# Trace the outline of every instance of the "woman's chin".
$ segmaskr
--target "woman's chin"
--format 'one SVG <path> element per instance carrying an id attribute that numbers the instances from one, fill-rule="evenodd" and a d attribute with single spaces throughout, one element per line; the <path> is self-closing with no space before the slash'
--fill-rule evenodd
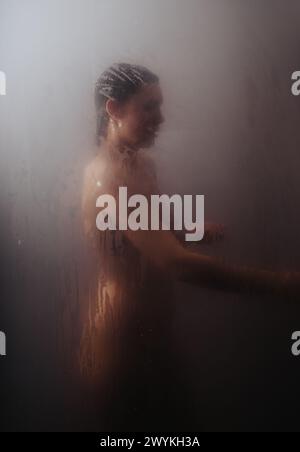
<path id="1" fill-rule="evenodd" d="M 156 138 L 156 136 L 152 135 L 150 136 L 149 136 L 145 139 L 143 143 L 143 147 L 152 147 L 150 146 L 154 145 Z"/>

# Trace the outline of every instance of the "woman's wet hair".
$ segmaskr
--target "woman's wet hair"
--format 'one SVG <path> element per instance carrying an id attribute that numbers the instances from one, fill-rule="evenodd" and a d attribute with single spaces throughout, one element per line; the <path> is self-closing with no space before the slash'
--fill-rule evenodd
<path id="1" fill-rule="evenodd" d="M 133 95 L 144 85 L 159 82 L 159 77 L 155 74 L 145 67 L 139 65 L 135 65 L 124 63 L 116 63 L 111 66 L 101 74 L 96 83 L 95 90 L 95 103 L 97 118 L 96 138 L 97 144 L 100 144 L 102 138 L 106 136 L 107 127 L 109 119 L 109 116 L 105 108 L 107 99 L 111 99 L 120 102 L 125 102 Z"/>

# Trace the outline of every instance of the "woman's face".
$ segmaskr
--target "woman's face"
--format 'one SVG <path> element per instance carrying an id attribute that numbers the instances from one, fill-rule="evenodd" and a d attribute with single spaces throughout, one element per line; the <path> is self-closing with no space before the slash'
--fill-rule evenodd
<path id="1" fill-rule="evenodd" d="M 163 102 L 163 98 L 160 86 L 156 83 L 153 84 L 149 84 L 144 86 L 125 103 L 120 110 L 118 133 L 120 142 L 130 146 L 136 149 L 141 148 L 150 147 L 154 142 L 158 134 L 159 125 L 165 120 L 161 112 L 161 106 Z"/>

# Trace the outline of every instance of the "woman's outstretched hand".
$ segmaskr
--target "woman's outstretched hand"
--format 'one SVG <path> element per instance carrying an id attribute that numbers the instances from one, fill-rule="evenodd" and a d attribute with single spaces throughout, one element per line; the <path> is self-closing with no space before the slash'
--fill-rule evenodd
<path id="1" fill-rule="evenodd" d="M 225 235 L 225 227 L 224 225 L 210 222 L 206 222 L 205 225 L 205 229 L 204 236 L 202 240 L 202 243 L 209 244 L 223 240 Z"/>

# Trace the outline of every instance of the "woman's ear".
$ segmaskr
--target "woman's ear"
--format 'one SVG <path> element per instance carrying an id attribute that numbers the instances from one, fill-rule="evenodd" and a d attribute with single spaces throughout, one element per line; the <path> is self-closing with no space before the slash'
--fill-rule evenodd
<path id="1" fill-rule="evenodd" d="M 121 110 L 120 105 L 116 100 L 108 99 L 106 102 L 106 111 L 110 118 L 114 119 L 112 120 L 116 120 L 120 119 L 121 115 Z"/>

